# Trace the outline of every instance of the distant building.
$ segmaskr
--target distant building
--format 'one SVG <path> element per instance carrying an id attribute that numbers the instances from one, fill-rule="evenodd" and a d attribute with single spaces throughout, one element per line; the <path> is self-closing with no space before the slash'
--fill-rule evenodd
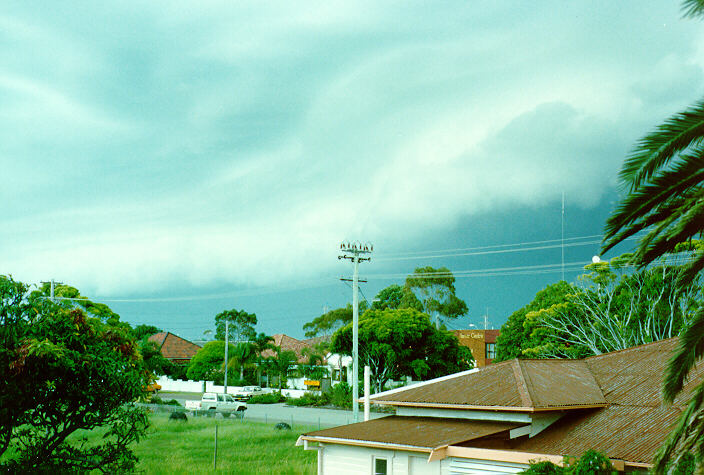
<path id="1" fill-rule="evenodd" d="M 149 337 L 148 340 L 156 343 L 163 356 L 174 364 L 182 366 L 188 365 L 191 359 L 202 347 L 176 335 L 169 332 L 160 332 Z"/>
<path id="2" fill-rule="evenodd" d="M 501 330 L 488 329 L 486 330 L 474 329 L 476 330 L 454 330 L 453 332 L 457 337 L 460 344 L 469 348 L 474 358 L 477 367 L 481 368 L 491 364 L 496 355 L 496 340 Z"/>
<path id="3" fill-rule="evenodd" d="M 284 334 L 277 334 L 272 336 L 273 340 L 273 345 L 280 347 L 282 351 L 293 351 L 296 355 L 298 364 L 304 364 L 308 362 L 308 357 L 302 353 L 305 348 L 313 348 L 315 344 L 330 338 L 328 337 L 319 337 L 306 340 L 299 340 Z M 275 351 L 268 349 L 261 353 L 263 357 L 271 357 L 275 356 Z"/>

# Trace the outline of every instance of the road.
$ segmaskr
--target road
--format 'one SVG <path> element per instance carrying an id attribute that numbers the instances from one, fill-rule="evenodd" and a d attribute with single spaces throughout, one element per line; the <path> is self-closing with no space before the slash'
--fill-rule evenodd
<path id="1" fill-rule="evenodd" d="M 322 428 L 344 425 L 355 422 L 351 411 L 334 409 L 288 406 L 283 403 L 275 404 L 249 404 L 244 418 L 249 420 L 274 423 L 279 422 L 285 422 L 293 426 L 300 424 L 311 426 L 318 425 Z M 176 393 L 161 391 L 158 396 L 164 400 L 175 399 L 183 405 L 186 400 L 200 400 L 201 393 Z M 373 419 L 390 415 L 387 413 L 380 413 L 372 412 L 369 417 Z M 363 421 L 363 411 L 360 409 L 359 420 Z"/>

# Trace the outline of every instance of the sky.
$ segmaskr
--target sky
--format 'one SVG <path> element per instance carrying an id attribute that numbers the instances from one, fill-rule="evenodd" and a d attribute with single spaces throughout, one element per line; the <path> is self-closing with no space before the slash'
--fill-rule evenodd
<path id="1" fill-rule="evenodd" d="M 237 307 L 257 314 L 259 331 L 303 337 L 302 325 L 325 311 L 351 302 L 350 262 L 337 259 L 342 240 L 374 243 L 373 259 L 360 265 L 362 298 L 370 300 L 384 286 L 399 283 L 417 266 L 448 266 L 457 276 L 457 294 L 469 304 L 469 315 L 447 324 L 452 328 L 488 325 L 498 327 L 543 288 L 563 276 L 571 282 L 598 251 L 605 220 L 619 199 L 618 170 L 637 140 L 669 116 L 700 99 L 704 90 L 704 33 L 700 21 L 683 19 L 677 1 L 575 1 L 317 2 L 171 1 L 158 2 L 1 2 L 0 23 L 0 272 L 30 284 L 53 279 L 76 286 L 87 297 L 106 303 L 131 324 L 152 324 L 190 339 L 201 339 L 219 311 Z"/>

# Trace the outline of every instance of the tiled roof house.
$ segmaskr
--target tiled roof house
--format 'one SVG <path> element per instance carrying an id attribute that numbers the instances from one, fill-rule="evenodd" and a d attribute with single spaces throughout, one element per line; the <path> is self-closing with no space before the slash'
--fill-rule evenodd
<path id="1" fill-rule="evenodd" d="M 148 340 L 156 343 L 164 357 L 173 363 L 179 365 L 185 365 L 189 363 L 191 358 L 202 348 L 191 342 L 169 332 L 161 332 L 150 336 Z"/>
<path id="2" fill-rule="evenodd" d="M 685 389 L 672 406 L 664 406 L 660 395 L 663 374 L 669 355 L 677 342 L 675 338 L 579 360 L 513 360 L 403 388 L 372 395 L 371 402 L 396 407 L 396 415 L 309 433 L 301 436 L 298 443 L 318 450 L 319 473 L 340 474 L 393 474 L 520 473 L 532 460 L 548 460 L 561 464 L 565 456 L 578 456 L 592 448 L 607 455 L 619 470 L 628 472 L 648 468 L 656 451 L 665 439 L 687 402 L 692 388 L 703 379 L 704 369 L 696 368 Z"/>
<path id="3" fill-rule="evenodd" d="M 280 347 L 284 351 L 289 350 L 294 352 L 297 357 L 297 363 L 304 364 L 308 362 L 308 357 L 303 354 L 303 350 L 306 348 L 312 347 L 316 344 L 330 338 L 328 337 L 318 337 L 305 340 L 299 340 L 284 334 L 277 334 L 272 336 L 274 340 L 273 344 Z M 273 357 L 275 354 L 273 350 L 265 350 L 262 354 L 263 357 Z"/>

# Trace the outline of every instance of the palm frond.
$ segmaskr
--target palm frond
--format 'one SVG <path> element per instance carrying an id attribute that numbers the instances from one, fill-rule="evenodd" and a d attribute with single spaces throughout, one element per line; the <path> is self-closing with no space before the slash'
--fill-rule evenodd
<path id="1" fill-rule="evenodd" d="M 655 175 L 650 182 L 642 184 L 639 188 L 635 190 L 625 199 L 623 204 L 609 221 L 622 225 L 626 224 L 645 214 L 649 213 L 673 197 L 677 196 L 698 185 L 704 181 L 704 146 L 698 146 L 689 153 L 682 155 L 676 164 L 670 169 L 664 170 Z"/>
<path id="2" fill-rule="evenodd" d="M 671 403 L 684 386 L 687 380 L 690 371 L 693 367 L 698 359 L 704 356 L 704 307 L 699 307 L 694 316 L 693 320 L 684 332 L 679 335 L 679 343 L 672 358 L 670 359 L 666 373 L 663 389 L 663 394 L 665 401 Z"/>
<path id="3" fill-rule="evenodd" d="M 687 439 L 691 440 L 692 433 L 696 431 L 700 437 L 704 434 L 704 429 L 701 424 L 694 426 L 693 421 L 702 420 L 702 412 L 704 409 L 704 384 L 700 384 L 697 388 L 685 411 L 681 414 L 674 428 L 670 433 L 665 441 L 655 455 L 653 473 L 666 473 L 669 464 L 676 465 L 678 460 L 685 452 L 683 442 Z"/>
<path id="4" fill-rule="evenodd" d="M 700 0 L 685 0 L 682 2 L 683 16 L 685 18 L 691 18 L 700 17 L 704 16 L 704 1 Z"/>
<path id="5" fill-rule="evenodd" d="M 652 133 L 641 139 L 635 149 L 626 160 L 619 176 L 622 184 L 630 191 L 635 190 L 650 179 L 656 171 L 663 167 L 680 153 L 691 147 L 699 145 L 704 135 L 704 100 L 692 107 L 669 118 Z"/>

